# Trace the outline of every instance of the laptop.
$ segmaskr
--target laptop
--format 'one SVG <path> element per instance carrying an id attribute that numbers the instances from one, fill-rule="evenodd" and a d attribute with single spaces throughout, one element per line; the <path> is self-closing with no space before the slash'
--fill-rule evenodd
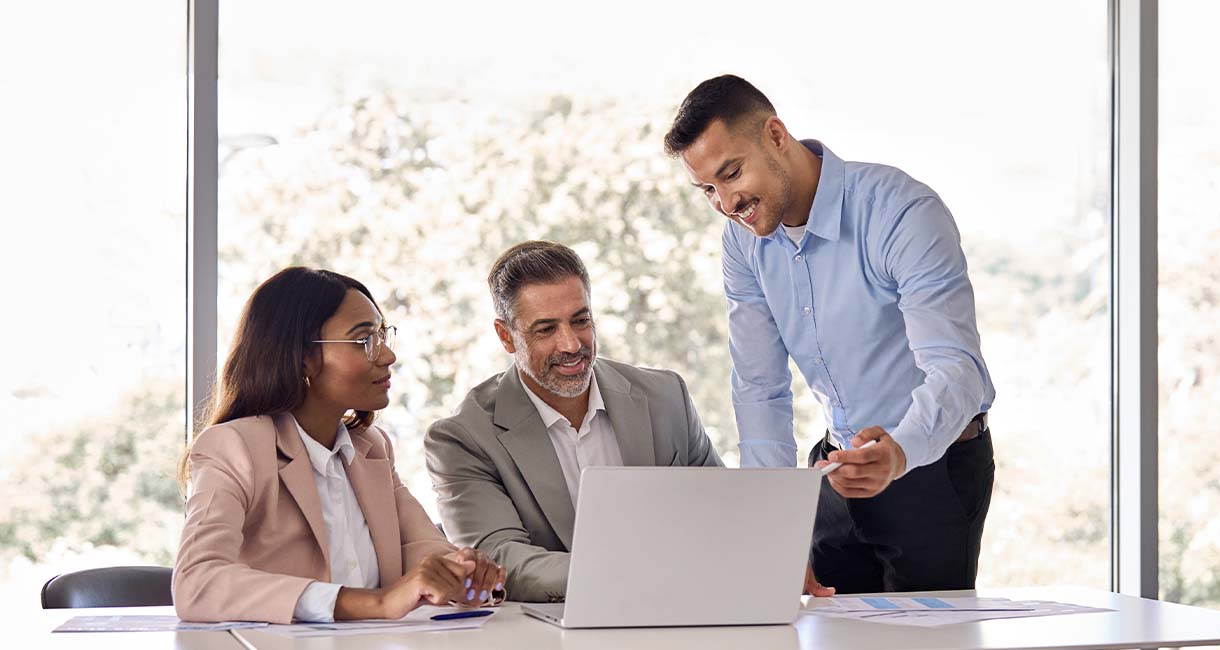
<path id="1" fill-rule="evenodd" d="M 757 469 L 641 467 L 589 467 L 582 470 L 565 603 L 521 605 L 526 614 L 565 628 L 735 625 L 789 624 L 797 617 L 823 473 L 807 469 Z"/>

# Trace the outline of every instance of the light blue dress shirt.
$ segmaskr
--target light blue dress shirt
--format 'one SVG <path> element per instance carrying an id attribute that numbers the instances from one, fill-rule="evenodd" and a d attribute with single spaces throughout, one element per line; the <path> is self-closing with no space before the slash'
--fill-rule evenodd
<path id="1" fill-rule="evenodd" d="M 826 413 L 826 426 L 842 448 L 863 428 L 880 425 L 904 450 L 909 470 L 938 460 L 974 415 L 989 410 L 995 392 L 980 350 L 973 293 L 958 230 L 949 211 L 934 191 L 894 167 L 842 161 L 819 141 L 807 140 L 802 143 L 823 160 L 819 183 L 805 233 L 798 245 L 780 229 L 761 239 L 736 222 L 727 221 L 723 234 L 723 272 L 729 312 L 729 342 L 733 363 L 732 392 L 743 467 L 793 467 L 796 463 L 789 356 L 793 360 Z"/>

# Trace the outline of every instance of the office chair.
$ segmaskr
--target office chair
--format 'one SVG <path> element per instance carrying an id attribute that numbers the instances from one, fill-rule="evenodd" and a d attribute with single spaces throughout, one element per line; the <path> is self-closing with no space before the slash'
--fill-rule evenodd
<path id="1" fill-rule="evenodd" d="M 41 600 L 43 609 L 103 607 L 122 607 L 172 605 L 171 580 L 172 568 L 153 566 L 125 566 L 90 569 L 56 576 L 46 582 L 41 591 Z"/>

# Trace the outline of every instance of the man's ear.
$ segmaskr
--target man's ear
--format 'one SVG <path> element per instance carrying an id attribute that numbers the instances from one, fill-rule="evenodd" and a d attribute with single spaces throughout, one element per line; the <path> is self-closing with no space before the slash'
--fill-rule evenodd
<path id="1" fill-rule="evenodd" d="M 511 332 L 507 324 L 503 320 L 495 319 L 494 326 L 498 337 L 502 345 L 506 351 L 511 354 L 515 354 L 515 346 Z"/>
<path id="2" fill-rule="evenodd" d="M 774 149 L 780 153 L 785 152 L 791 139 L 785 124 L 776 115 L 769 115 L 763 123 L 764 140 L 765 144 L 768 149 Z"/>

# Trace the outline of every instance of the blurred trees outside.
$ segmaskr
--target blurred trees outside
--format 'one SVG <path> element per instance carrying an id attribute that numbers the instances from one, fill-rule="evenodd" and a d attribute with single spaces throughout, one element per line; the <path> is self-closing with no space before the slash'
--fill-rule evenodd
<path id="1" fill-rule="evenodd" d="M 0 573 L 17 557 L 36 562 L 52 555 L 70 554 L 100 547 L 119 547 L 154 564 L 172 565 L 182 524 L 182 500 L 175 477 L 177 455 L 183 447 L 183 383 L 181 377 L 167 377 L 161 382 L 147 384 L 141 390 L 121 398 L 111 415 L 82 422 L 65 430 L 40 433 L 37 446 L 20 457 L 6 457 L 0 478 Z"/>
<path id="2" fill-rule="evenodd" d="M 663 156 L 660 141 L 674 107 L 551 96 L 528 108 L 478 105 L 459 97 L 415 102 L 404 92 L 384 91 L 337 106 L 277 146 L 238 152 L 228 161 L 222 181 L 222 346 L 244 299 L 257 283 L 290 263 L 331 268 L 366 282 L 399 332 L 397 381 L 384 420 L 397 438 L 399 470 L 405 480 L 423 476 L 422 433 L 430 421 L 450 413 L 468 389 L 510 363 L 492 333 L 486 270 L 503 249 L 526 238 L 550 238 L 573 246 L 589 266 L 602 355 L 640 365 L 673 368 L 686 378 L 709 435 L 729 465 L 737 462 L 736 435 L 729 396 L 726 315 L 720 277 L 719 237 L 723 223 L 690 187 L 678 164 Z M 997 487 L 984 539 L 979 585 L 1078 584 L 1096 580 L 1081 568 L 1109 552 L 1108 450 L 1080 446 L 1072 434 L 1109 419 L 1108 213 L 1097 203 L 1065 207 L 1061 237 L 1040 250 L 1017 249 L 997 226 L 993 239 L 965 242 L 978 304 L 985 354 L 999 391 L 992 421 L 997 452 Z M 172 475 L 182 428 L 180 378 L 168 378 L 126 398 L 112 417 L 41 436 L 37 451 L 5 461 L 0 472 L 0 567 L 19 555 L 35 562 L 56 547 L 129 547 L 156 564 L 171 564 L 181 520 L 181 501 Z M 1220 220 L 1195 221 L 1162 260 L 1162 353 L 1163 390 L 1161 484 L 1172 487 L 1179 476 L 1215 475 L 1220 447 L 1206 429 L 1206 406 L 1215 400 L 1220 370 L 1216 251 L 1220 251 Z M 1161 578 L 1170 600 L 1220 606 L 1220 481 L 1213 478 L 1201 494 L 1164 501 Z M 802 453 L 822 434 L 820 415 L 798 376 L 794 388 Z M 1084 196 L 1106 196 L 1108 180 L 1098 175 Z"/>

